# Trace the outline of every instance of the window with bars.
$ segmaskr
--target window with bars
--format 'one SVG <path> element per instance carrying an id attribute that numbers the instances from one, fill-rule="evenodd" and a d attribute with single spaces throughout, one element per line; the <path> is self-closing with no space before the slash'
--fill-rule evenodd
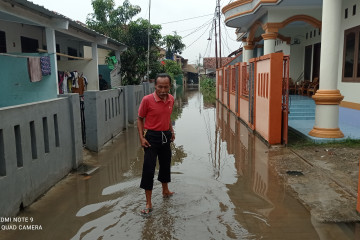
<path id="1" fill-rule="evenodd" d="M 226 69 L 225 72 L 225 76 L 224 81 L 225 79 L 224 84 L 224 90 L 227 91 L 228 91 L 228 84 L 230 72 L 229 69 Z"/>
<path id="2" fill-rule="evenodd" d="M 360 82 L 360 35 L 360 26 L 359 26 L 352 28 L 345 31 L 344 36 L 344 45 L 343 64 L 343 68 L 342 81 L 345 82 Z"/>
<path id="3" fill-rule="evenodd" d="M 26 37 L 22 36 L 21 37 L 21 48 L 23 53 L 34 53 L 38 51 L 39 45 L 38 40 L 36 39 Z"/>
<path id="4" fill-rule="evenodd" d="M 0 31 L 0 53 L 5 53 L 7 52 L 6 45 L 6 36 L 4 31 Z"/>
<path id="5" fill-rule="evenodd" d="M 247 70 L 247 66 L 242 66 L 242 70 L 241 85 L 241 95 L 245 97 L 248 97 L 249 95 L 249 75 Z"/>
<path id="6" fill-rule="evenodd" d="M 232 68 L 231 71 L 232 71 L 231 78 L 231 92 L 234 93 L 236 92 L 236 68 Z"/>

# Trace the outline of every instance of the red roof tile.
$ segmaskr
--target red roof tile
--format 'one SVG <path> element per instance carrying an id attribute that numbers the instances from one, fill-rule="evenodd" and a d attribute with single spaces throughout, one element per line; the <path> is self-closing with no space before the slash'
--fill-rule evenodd
<path id="1" fill-rule="evenodd" d="M 216 69 L 216 58 L 214 57 L 210 57 L 208 58 L 203 58 L 203 67 L 206 69 Z M 221 60 L 222 62 L 222 66 L 226 65 L 229 62 L 234 58 L 230 57 L 222 57 Z"/>

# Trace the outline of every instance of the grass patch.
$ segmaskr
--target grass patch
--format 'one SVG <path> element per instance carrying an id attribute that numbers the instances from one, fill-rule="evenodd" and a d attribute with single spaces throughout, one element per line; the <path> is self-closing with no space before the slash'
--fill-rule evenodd
<path id="1" fill-rule="evenodd" d="M 341 141 L 336 141 L 321 143 L 317 143 L 312 141 L 307 138 L 292 131 L 289 131 L 288 136 L 288 147 L 295 148 L 299 148 L 312 147 L 316 146 L 323 147 L 335 148 L 339 147 L 356 148 L 360 148 L 360 140 L 358 139 L 345 139 Z"/>
<path id="2" fill-rule="evenodd" d="M 216 103 L 216 84 L 215 79 L 205 77 L 200 79 L 200 90 L 203 95 L 203 99 L 205 103 L 209 103 L 214 104 Z"/>

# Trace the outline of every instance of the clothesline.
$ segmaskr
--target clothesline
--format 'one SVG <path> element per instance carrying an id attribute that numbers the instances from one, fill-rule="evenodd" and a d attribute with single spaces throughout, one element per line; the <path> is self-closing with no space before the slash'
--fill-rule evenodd
<path id="1" fill-rule="evenodd" d="M 89 61 L 93 59 L 91 58 L 87 58 L 77 57 L 65 54 L 60 53 L 56 53 L 56 54 L 56 55 L 70 58 L 81 60 L 87 60 Z M 22 58 L 39 57 L 37 56 L 28 56 L 12 54 L 4 53 L 0 53 L 0 56 L 8 56 L 13 57 Z M 47 50 L 39 49 L 38 48 L 38 52 L 43 53 L 48 53 Z M 50 53 L 50 54 L 47 55 L 54 55 L 55 53 Z"/>
<path id="2" fill-rule="evenodd" d="M 10 54 L 4 53 L 0 53 L 0 55 L 5 56 L 15 57 L 20 58 L 24 58 L 39 57 L 37 56 L 28 56 L 20 55 Z M 52 53 L 48 55 L 52 55 L 55 53 Z"/>
<path id="3" fill-rule="evenodd" d="M 61 53 L 56 53 L 57 56 L 61 56 L 75 59 L 82 60 L 87 60 L 89 61 L 93 59 L 91 58 L 85 58 L 73 56 Z M 47 50 L 42 49 L 38 49 L 38 52 L 47 53 Z M 52 54 L 54 54 L 53 52 Z"/>

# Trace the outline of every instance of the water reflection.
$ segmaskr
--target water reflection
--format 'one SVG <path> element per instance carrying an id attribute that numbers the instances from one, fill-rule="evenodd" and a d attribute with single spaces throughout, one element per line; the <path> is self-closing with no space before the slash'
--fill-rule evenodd
<path id="1" fill-rule="evenodd" d="M 219 103 L 216 108 L 205 107 L 202 96 L 198 91 L 180 91 L 176 93 L 176 106 L 182 109 L 174 123 L 177 138 L 172 146 L 173 150 L 172 181 L 169 188 L 177 193 L 171 198 L 163 199 L 159 182 L 155 180 L 153 195 L 153 214 L 145 219 L 139 213 L 145 204 L 144 192 L 139 187 L 143 157 L 143 152 L 138 139 L 136 128 L 130 127 L 125 133 L 120 135 L 109 144 L 98 154 L 92 154 L 91 162 L 101 168 L 89 178 L 74 174 L 54 191 L 49 193 L 41 200 L 22 213 L 22 216 L 34 217 L 45 230 L 38 232 L 2 232 L 0 239 L 48 239 L 52 236 L 61 236 L 65 239 L 219 239 L 351 239 L 352 235 L 343 231 L 339 225 L 320 224 L 311 219 L 309 212 L 295 199 L 289 195 L 269 164 L 269 150 L 265 144 L 251 133 L 236 117 Z"/>
<path id="2" fill-rule="evenodd" d="M 325 223 L 320 223 L 315 220 L 305 208 L 297 200 L 290 196 L 275 174 L 275 170 L 269 165 L 269 150 L 265 144 L 258 138 L 254 136 L 246 126 L 236 119 L 236 117 L 218 102 L 216 114 L 217 119 L 216 123 L 219 130 L 214 133 L 220 132 L 221 141 L 226 142 L 227 149 L 227 153 L 234 156 L 234 163 L 238 177 L 237 181 L 233 184 L 227 184 L 229 197 L 235 206 L 235 219 L 243 226 L 257 239 L 263 238 L 270 239 L 354 239 L 354 230 L 351 230 L 352 227 L 345 224 Z"/>

